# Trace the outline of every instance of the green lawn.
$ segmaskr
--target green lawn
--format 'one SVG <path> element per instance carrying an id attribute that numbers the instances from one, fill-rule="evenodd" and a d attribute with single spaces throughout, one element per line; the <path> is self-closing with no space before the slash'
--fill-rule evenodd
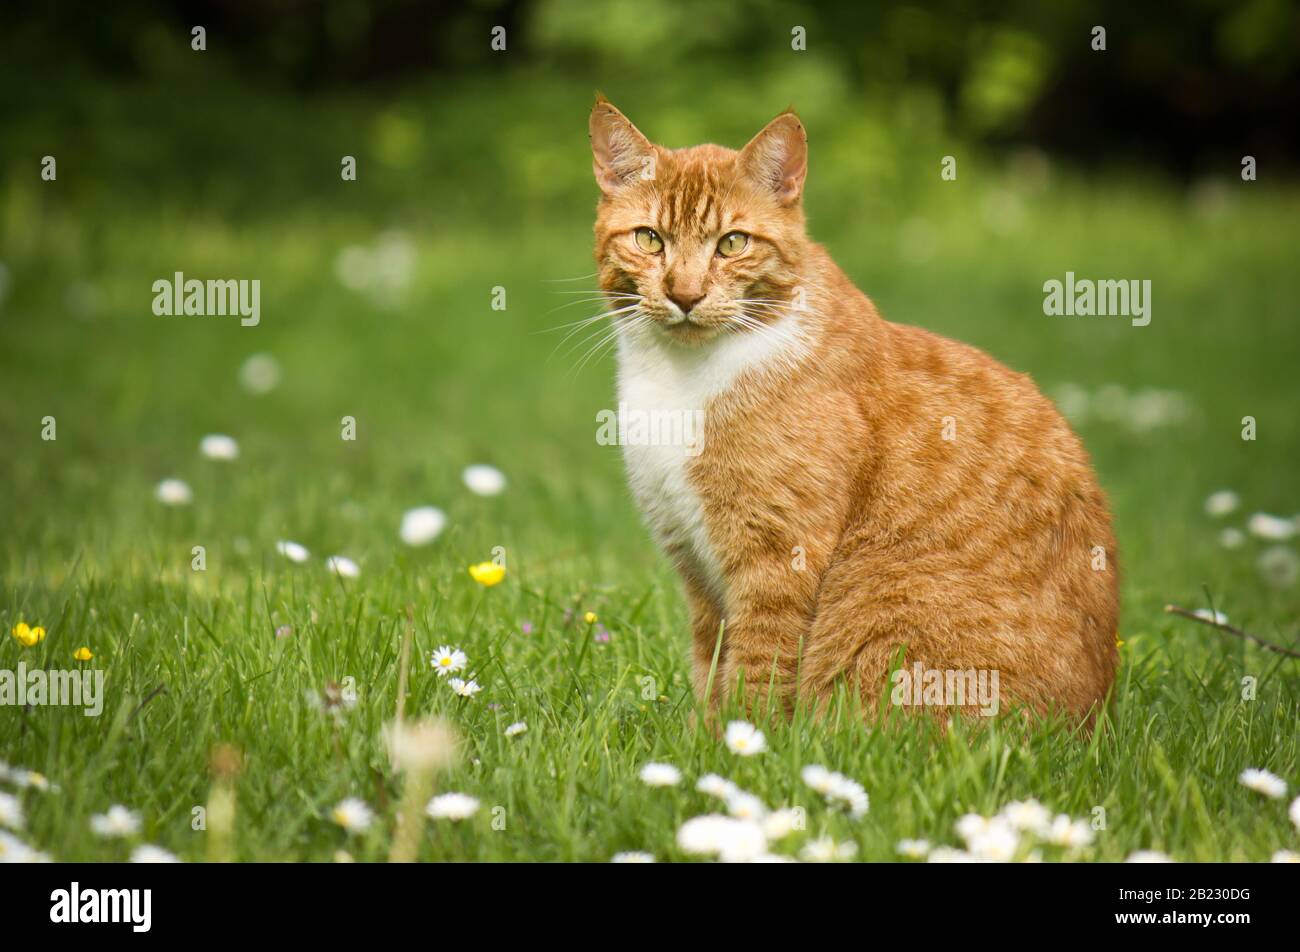
<path id="1" fill-rule="evenodd" d="M 414 661 L 406 712 L 444 716 L 463 738 L 460 760 L 436 785 L 482 801 L 473 820 L 429 822 L 422 859 L 603 861 L 626 849 L 679 860 L 674 833 L 685 819 L 723 808 L 693 786 L 714 771 L 776 806 L 805 807 L 808 827 L 773 847 L 788 856 L 822 834 L 858 844 L 857 859 L 890 860 L 904 837 L 957 846 L 956 818 L 1033 796 L 1058 813 L 1107 819 L 1089 848 L 1043 847 L 1042 857 L 1118 860 L 1147 847 L 1183 860 L 1261 861 L 1300 842 L 1285 810 L 1300 780 L 1299 664 L 1162 612 L 1167 602 L 1203 608 L 1207 593 L 1232 622 L 1273 641 L 1296 645 L 1300 589 L 1268 585 L 1255 564 L 1270 542 L 1223 548 L 1218 533 L 1257 512 L 1295 515 L 1300 406 L 1296 375 L 1300 192 L 1292 185 L 1223 179 L 1186 189 L 1130 169 L 1087 178 L 1037 156 L 998 157 L 957 147 L 932 126 L 830 106 L 805 109 L 813 146 L 807 201 L 812 229 L 888 317 L 968 340 L 1036 379 L 1050 394 L 1087 392 L 1090 412 L 1077 423 L 1114 506 L 1123 577 L 1122 668 L 1110 722 L 1089 741 L 1048 726 L 1025 736 L 1009 724 L 966 735 L 867 731 L 852 713 L 768 730 L 768 751 L 744 759 L 690 724 L 686 616 L 672 571 L 656 553 L 625 490 L 617 449 L 596 444 L 596 412 L 612 405 L 612 359 L 581 362 L 549 329 L 593 312 L 557 291 L 590 288 L 593 186 L 584 130 L 592 83 L 516 79 L 422 88 L 381 104 L 328 96 L 301 104 L 214 81 L 173 88 L 101 87 L 40 116 L 9 110 L 0 176 L 0 527 L 0 623 L 43 624 L 49 636 L 31 649 L 4 635 L 0 667 L 69 668 L 84 644 L 107 679 L 103 716 L 60 707 L 0 708 L 0 761 L 47 775 L 58 791 L 17 790 L 28 819 L 22 840 L 60 860 L 118 860 L 145 841 L 198 861 L 209 848 L 190 818 L 211 792 L 210 750 L 222 741 L 240 748 L 235 855 L 242 860 L 328 860 L 345 847 L 358 861 L 386 858 L 400 786 L 379 737 L 394 713 L 404 610 L 414 608 Z M 685 116 L 672 87 L 616 100 L 647 133 L 678 145 L 708 137 L 736 146 L 791 99 L 726 93 L 703 114 Z M 244 329 L 235 318 L 154 317 L 151 284 L 174 273 L 261 280 L 261 325 Z M 1152 280 L 1152 322 L 1044 316 L 1041 284 L 1064 275 Z M 803 765 L 823 764 L 862 783 L 872 806 L 859 820 L 827 807 L 799 778 Z M 438 645 L 462 648 L 482 693 L 462 700 L 429 667 Z M 403 511 L 439 505 L 449 524 L 431 546 L 408 548 L 397 536 Z M 89 819 L 116 802 L 140 812 L 143 829 L 130 843 L 94 837 Z M 350 839 L 329 818 L 334 804 L 354 795 L 380 812 L 370 833 Z M 283 370 L 279 387 L 258 396 L 240 385 L 240 368 L 251 354 L 271 354 Z M 508 475 L 504 494 L 479 498 L 460 482 L 463 467 L 485 461 Z M 336 722 L 307 698 L 351 677 L 357 703 Z M 1237 782 L 1247 767 L 1269 768 L 1293 788 L 1272 801 Z M 507 578 L 485 590 L 465 570 L 501 546 Z M 1241 509 L 1219 521 L 1203 513 L 1204 497 L 1226 487 L 1241 495 Z M 203 459 L 198 441 L 211 432 L 238 439 L 237 461 Z M 637 777 L 649 761 L 677 765 L 681 788 L 650 788 Z M 153 497 L 163 477 L 185 479 L 194 501 L 169 509 Z M 323 564 L 334 553 L 357 561 L 359 578 L 334 578 Z M 833 101 L 814 76 L 793 80 L 809 103 Z M 275 551 L 282 538 L 306 545 L 312 558 L 297 565 Z M 959 155 L 958 181 L 939 182 L 939 158 Z M 358 182 L 339 180 L 341 155 L 358 156 Z M 39 157 L 58 156 L 57 182 L 39 180 Z M 359 291 L 339 279 L 350 268 L 370 278 Z M 1257 418 L 1258 439 L 1241 440 L 1242 417 Z M 206 547 L 207 571 L 191 571 L 194 545 Z M 342 417 L 356 418 L 357 440 L 340 439 Z M 57 440 L 40 439 L 45 416 L 57 419 Z M 506 310 L 490 308 L 496 286 L 506 288 Z"/>

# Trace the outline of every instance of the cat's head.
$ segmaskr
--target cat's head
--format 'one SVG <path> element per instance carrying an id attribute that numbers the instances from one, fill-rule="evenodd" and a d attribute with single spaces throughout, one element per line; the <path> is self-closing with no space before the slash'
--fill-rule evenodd
<path id="1" fill-rule="evenodd" d="M 688 345 L 701 344 L 721 334 L 759 330 L 789 314 L 800 280 L 800 271 L 807 243 L 801 200 L 807 165 L 806 133 L 792 110 L 777 116 L 740 151 L 707 144 L 673 151 L 650 142 L 618 109 L 599 98 L 589 118 L 594 172 L 602 193 L 595 228 L 599 284 L 624 322 L 638 320 L 667 338 Z"/>

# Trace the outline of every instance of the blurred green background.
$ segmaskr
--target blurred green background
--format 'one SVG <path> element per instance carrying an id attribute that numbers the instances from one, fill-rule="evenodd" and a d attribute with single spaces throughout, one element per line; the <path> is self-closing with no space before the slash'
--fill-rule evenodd
<path id="1" fill-rule="evenodd" d="M 1295 633 L 1295 588 L 1269 586 L 1256 569 L 1257 543 L 1224 551 L 1200 504 L 1212 489 L 1235 488 L 1249 511 L 1295 514 L 1300 408 L 1295 386 L 1298 291 L 1295 97 L 1300 75 L 1297 7 L 1272 0 L 1183 4 L 1176 14 L 1115 3 L 863 4 L 839 9 L 800 4 L 540 0 L 514 3 L 121 3 L 101 22 L 74 5 L 10 14 L 0 45 L 7 76 L 0 88 L 0 412 L 3 581 L 57 582 L 78 557 L 101 573 L 221 585 L 221 570 L 197 580 L 172 552 L 196 536 L 227 541 L 216 564 L 240 577 L 282 536 L 358 557 L 368 571 L 406 558 L 432 572 L 504 543 L 533 565 L 575 580 L 672 586 L 626 497 L 617 450 L 595 445 L 595 413 L 612 403 L 612 360 L 581 361 L 546 330 L 592 312 L 556 291 L 591 288 L 590 230 L 595 199 L 585 128 L 594 91 L 599 88 L 659 143 L 739 145 L 791 103 L 810 130 L 811 166 L 806 198 L 811 230 L 888 317 L 970 341 L 1036 379 L 1074 417 L 1118 511 L 1128 631 L 1152 627 L 1165 600 L 1199 602 L 1204 583 L 1266 631 Z M 1065 274 L 1153 281 L 1153 322 L 1143 329 L 1117 319 L 1044 317 L 1041 284 Z M 261 279 L 261 323 L 153 316 L 151 283 L 173 274 Z M 444 546 L 402 553 L 394 532 L 402 510 L 425 502 L 452 515 Z M 460 468 L 481 460 L 504 469 L 512 489 L 490 505 L 463 492 Z M 150 493 L 163 476 L 185 477 L 210 505 L 163 512 Z M 237 470 L 199 461 L 196 442 L 206 432 L 231 433 L 244 449 Z M 258 395 L 240 385 L 239 370 L 252 354 L 270 354 L 283 371 L 277 389 Z M 342 416 L 358 418 L 358 442 L 339 441 Z M 1241 156 L 1257 156 L 1259 181 L 1241 181 Z M 1259 419 L 1258 441 L 1239 439 L 1243 415 Z M 58 442 L 39 440 L 44 415 L 58 419 Z M 940 181 L 942 156 L 958 158 L 958 180 Z M 57 182 L 41 181 L 42 156 L 57 158 Z M 357 157 L 357 181 L 340 179 L 342 156 Z M 493 26 L 506 27 L 506 51 L 489 48 Z M 207 50 L 191 49 L 193 25 L 205 25 Z M 1105 52 L 1090 48 L 1096 24 L 1107 27 Z M 806 28 L 806 51 L 791 49 L 793 27 Z M 504 312 L 490 308 L 496 286 L 508 293 Z"/>

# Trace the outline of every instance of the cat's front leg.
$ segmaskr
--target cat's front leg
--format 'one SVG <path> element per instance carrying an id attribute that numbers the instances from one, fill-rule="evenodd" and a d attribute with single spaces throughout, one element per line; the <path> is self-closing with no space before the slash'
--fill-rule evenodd
<path id="1" fill-rule="evenodd" d="M 728 607 L 724 641 L 725 657 L 720 661 L 717 682 L 728 696 L 740 691 L 745 710 L 762 719 L 791 711 L 796 691 L 801 648 L 815 612 L 817 571 L 792 569 L 785 550 L 749 560 L 728 576 Z"/>
<path id="2" fill-rule="evenodd" d="M 691 574 L 683 573 L 683 577 L 691 619 L 692 635 L 692 682 L 696 699 L 711 713 L 715 708 L 722 692 L 720 674 L 724 666 L 726 654 L 722 638 L 724 630 L 722 607 L 703 585 Z"/>

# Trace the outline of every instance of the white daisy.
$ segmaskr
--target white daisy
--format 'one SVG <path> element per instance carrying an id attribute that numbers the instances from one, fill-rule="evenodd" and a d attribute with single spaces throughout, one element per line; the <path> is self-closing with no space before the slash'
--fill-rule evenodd
<path id="1" fill-rule="evenodd" d="M 0 827 L 7 827 L 14 830 L 22 830 L 25 825 L 25 817 L 21 803 L 17 797 L 8 793 L 0 792 Z"/>
<path id="2" fill-rule="evenodd" d="M 723 828 L 718 856 L 721 861 L 731 863 L 754 862 L 767 854 L 766 838 L 761 827 L 752 821 L 732 820 L 730 825 Z"/>
<path id="3" fill-rule="evenodd" d="M 1227 515 L 1236 510 L 1239 504 L 1239 496 L 1231 490 L 1220 490 L 1211 494 L 1206 500 L 1204 506 L 1206 513 L 1213 517 L 1221 517 Z"/>
<path id="4" fill-rule="evenodd" d="M 965 851 L 945 846 L 941 846 L 932 850 L 927 857 L 927 862 L 939 864 L 964 863 L 972 863 L 983 862 L 979 858 Z"/>
<path id="5" fill-rule="evenodd" d="M 1289 850 L 1278 850 L 1271 855 L 1270 863 L 1289 864 L 1295 864 L 1300 863 L 1300 853 Z"/>
<path id="6" fill-rule="evenodd" d="M 159 502 L 169 506 L 181 506 L 189 504 L 192 500 L 193 495 L 190 486 L 182 480 L 175 478 L 166 478 L 159 482 L 155 489 L 155 496 Z"/>
<path id="7" fill-rule="evenodd" d="M 837 772 L 833 772 L 820 765 L 807 765 L 801 772 L 801 776 L 805 783 L 815 791 L 826 797 L 829 802 L 837 802 L 845 806 L 852 817 L 857 818 L 865 814 L 869 807 L 869 799 L 862 785 Z"/>
<path id="8" fill-rule="evenodd" d="M 258 395 L 266 394 L 277 387 L 281 378 L 281 370 L 278 362 L 271 354 L 255 353 L 245 360 L 238 375 L 242 385 L 251 393 Z"/>
<path id="9" fill-rule="evenodd" d="M 1268 548 L 1259 554 L 1256 565 L 1261 575 L 1267 583 L 1276 588 L 1291 588 L 1300 576 L 1300 561 L 1290 548 L 1281 545 Z"/>
<path id="10" fill-rule="evenodd" d="M 276 550 L 283 556 L 295 563 L 304 563 L 309 559 L 310 555 L 309 551 L 305 547 L 298 543 L 287 540 L 281 540 L 276 543 Z"/>
<path id="11" fill-rule="evenodd" d="M 512 724 L 506 727 L 503 732 L 504 736 L 508 738 L 515 737 L 523 734 L 528 730 L 528 726 L 526 722 L 520 721 Z"/>
<path id="12" fill-rule="evenodd" d="M 467 819 L 474 815 L 479 808 L 479 802 L 477 798 L 461 793 L 448 793 L 432 798 L 426 808 L 426 812 L 431 818 L 458 821 Z"/>
<path id="13" fill-rule="evenodd" d="M 1125 863 L 1140 864 L 1148 864 L 1171 863 L 1175 862 L 1169 856 L 1161 852 L 1153 850 L 1139 850 L 1132 853 L 1125 859 Z"/>
<path id="14" fill-rule="evenodd" d="M 1056 816 L 1046 833 L 1044 838 L 1052 844 L 1068 848 L 1080 848 L 1088 845 L 1094 840 L 1094 834 L 1090 826 L 1084 820 L 1074 820 L 1066 814 Z"/>
<path id="15" fill-rule="evenodd" d="M 348 833 L 363 833 L 371 826 L 374 819 L 374 813 L 367 803 L 355 797 L 350 797 L 343 800 L 335 806 L 331 812 L 331 819 Z"/>
<path id="16" fill-rule="evenodd" d="M 840 803 L 846 808 L 852 818 L 859 818 L 867 813 L 869 808 L 869 798 L 864 788 L 858 782 L 837 773 L 833 775 L 831 789 L 828 795 L 829 799 Z"/>
<path id="17" fill-rule="evenodd" d="M 327 558 L 326 565 L 330 572 L 343 578 L 357 578 L 360 573 L 359 566 L 352 560 L 344 556 L 335 555 Z"/>
<path id="18" fill-rule="evenodd" d="M 145 844 L 135 848 L 130 857 L 130 862 L 136 864 L 166 864 L 181 863 L 179 857 L 167 850 L 155 845 Z"/>
<path id="19" fill-rule="evenodd" d="M 725 734 L 725 742 L 732 751 L 743 756 L 751 756 L 762 752 L 766 749 L 765 735 L 751 724 L 744 721 L 737 720 L 729 722 Z"/>
<path id="20" fill-rule="evenodd" d="M 1218 541 L 1223 548 L 1234 549 L 1241 547 L 1246 541 L 1245 534 L 1239 529 L 1232 527 L 1226 527 L 1219 534 Z"/>
<path id="21" fill-rule="evenodd" d="M 797 830 L 804 829 L 804 819 L 801 809 L 782 808 L 771 813 L 762 819 L 762 824 L 765 835 L 770 842 L 779 841 Z"/>
<path id="22" fill-rule="evenodd" d="M 736 822 L 731 818 L 716 814 L 707 814 L 687 820 L 679 828 L 676 835 L 677 845 L 683 852 L 694 855 L 716 855 L 720 848 L 720 844 L 723 838 L 722 832 L 727 824 Z"/>
<path id="23" fill-rule="evenodd" d="M 1001 818 L 993 818 L 984 830 L 968 839 L 967 846 L 970 853 L 978 858 L 993 862 L 1010 862 L 1014 857 L 1019 847 L 1019 833 L 1009 822 Z"/>
<path id="24" fill-rule="evenodd" d="M 677 844 L 682 851 L 694 855 L 714 855 L 726 861 L 739 862 L 754 860 L 767 852 L 766 838 L 761 827 L 757 823 L 714 814 L 710 814 L 693 818 L 682 824 L 677 833 Z"/>
<path id="25" fill-rule="evenodd" d="M 478 464 L 467 467 L 463 472 L 462 477 L 465 485 L 472 492 L 481 496 L 495 496 L 501 493 L 506 487 L 506 477 L 500 470 L 492 466 L 484 464 Z"/>
<path id="26" fill-rule="evenodd" d="M 0 830 L 0 865 L 9 864 L 44 863 L 50 862 L 49 856 L 34 849 L 13 835 Z"/>
<path id="27" fill-rule="evenodd" d="M 435 671 L 441 676 L 463 670 L 467 666 L 468 660 L 466 654 L 461 650 L 447 646 L 441 646 L 431 655 L 431 664 Z"/>
<path id="28" fill-rule="evenodd" d="M 850 859 L 857 853 L 857 845 L 851 841 L 838 844 L 830 837 L 820 837 L 805 844 L 799 854 L 800 858 L 806 862 L 823 863 Z"/>
<path id="29" fill-rule="evenodd" d="M 16 863 L 20 862 L 27 849 L 26 844 L 11 834 L 0 829 L 0 865 Z"/>
<path id="30" fill-rule="evenodd" d="M 1279 799 L 1285 796 L 1287 789 L 1287 783 L 1281 778 L 1265 769 L 1247 768 L 1239 776 L 1239 781 L 1248 788 L 1273 799 Z"/>
<path id="31" fill-rule="evenodd" d="M 982 815 L 972 813 L 964 815 L 956 821 L 954 827 L 959 837 L 968 843 L 972 839 L 986 832 L 989 828 L 990 820 Z"/>
<path id="32" fill-rule="evenodd" d="M 97 814 L 91 817 L 90 824 L 93 832 L 102 837 L 109 838 L 121 838 L 135 835 L 140 829 L 140 818 L 139 814 L 121 805 L 114 804 L 103 814 Z"/>
<path id="33" fill-rule="evenodd" d="M 1293 520 L 1276 516 L 1266 513 L 1254 513 L 1248 521 L 1247 528 L 1249 532 L 1259 538 L 1271 541 L 1286 541 L 1296 534 L 1296 526 Z"/>
<path id="34" fill-rule="evenodd" d="M 1300 797 L 1297 797 L 1290 805 L 1288 813 L 1292 823 L 1300 832 Z"/>
<path id="35" fill-rule="evenodd" d="M 805 784 L 816 792 L 825 796 L 829 794 L 834 782 L 835 775 L 825 767 L 820 765 L 808 765 L 801 770 L 801 777 Z"/>
<path id="36" fill-rule="evenodd" d="M 637 851 L 627 851 L 616 853 L 611 859 L 611 863 L 630 864 L 642 864 L 655 863 L 655 857 L 651 854 L 647 852 Z"/>
<path id="37" fill-rule="evenodd" d="M 1006 805 L 1000 814 L 1014 829 L 1023 832 L 1031 832 L 1041 835 L 1049 827 L 1052 817 L 1050 811 L 1035 799 L 1031 799 L 1024 801 L 1014 801 Z"/>
<path id="38" fill-rule="evenodd" d="M 735 784 L 716 774 L 710 773 L 699 778 L 696 785 L 695 790 L 710 796 L 725 800 L 738 790 Z"/>
<path id="39" fill-rule="evenodd" d="M 901 856 L 912 859 L 923 859 L 930 853 L 930 842 L 923 839 L 903 839 L 896 845 L 896 852 Z"/>
<path id="40" fill-rule="evenodd" d="M 748 792 L 738 790 L 727 798 L 726 804 L 729 814 L 738 819 L 756 821 L 762 821 L 767 814 L 767 808 L 760 798 Z"/>
<path id="41" fill-rule="evenodd" d="M 471 698 L 482 690 L 482 687 L 473 679 L 467 681 L 460 678 L 451 678 L 448 683 L 450 687 L 458 696 L 466 698 Z"/>
<path id="42" fill-rule="evenodd" d="M 10 779 L 13 784 L 20 789 L 34 789 L 45 792 L 58 789 L 51 785 L 47 777 L 39 772 L 17 769 L 10 772 Z"/>
<path id="43" fill-rule="evenodd" d="M 655 787 L 677 786 L 681 781 L 682 777 L 680 771 L 674 765 L 659 763 L 647 763 L 641 770 L 639 776 L 643 783 Z"/>
<path id="44" fill-rule="evenodd" d="M 239 455 L 239 447 L 237 442 L 230 436 L 219 434 L 210 434 L 203 437 L 200 443 L 200 452 L 204 457 L 215 460 L 229 461 L 237 459 Z"/>
<path id="45" fill-rule="evenodd" d="M 372 255 L 370 249 L 361 245 L 351 244 L 342 248 L 336 257 L 334 267 L 336 276 L 343 286 L 358 292 L 367 290 L 371 284 L 373 272 Z"/>
<path id="46" fill-rule="evenodd" d="M 425 506 L 412 509 L 403 514 L 399 531 L 399 535 L 403 542 L 410 546 L 422 546 L 431 542 L 439 536 L 445 527 L 447 518 L 443 511 L 433 506 Z"/>

